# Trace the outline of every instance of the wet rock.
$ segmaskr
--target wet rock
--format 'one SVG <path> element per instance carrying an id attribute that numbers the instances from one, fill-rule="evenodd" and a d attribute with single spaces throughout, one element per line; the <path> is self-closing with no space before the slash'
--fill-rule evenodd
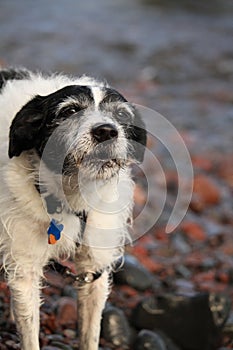
<path id="1" fill-rule="evenodd" d="M 217 270 L 215 277 L 216 281 L 227 284 L 232 284 L 233 271 L 231 270 Z"/>
<path id="2" fill-rule="evenodd" d="M 232 340 L 233 338 L 233 312 L 232 310 L 225 324 L 223 331 L 223 333 L 227 335 L 228 337 L 229 335 Z"/>
<path id="3" fill-rule="evenodd" d="M 65 327 L 72 326 L 76 327 L 77 317 L 77 306 L 76 302 L 73 298 L 69 297 L 61 297 L 57 302 L 55 306 L 56 316 L 56 322 L 58 326 L 67 326 Z"/>
<path id="4" fill-rule="evenodd" d="M 215 266 L 216 268 L 217 262 L 216 258 L 212 257 L 207 257 L 203 259 L 201 263 L 201 266 L 203 270 L 206 270 L 213 269 Z"/>
<path id="5" fill-rule="evenodd" d="M 220 163 L 219 170 L 219 174 L 226 182 L 230 187 L 231 188 L 233 188 L 233 155 L 231 154 L 229 155 L 224 157 Z"/>
<path id="6" fill-rule="evenodd" d="M 19 344 L 14 342 L 13 340 L 6 340 L 4 345 L 6 346 L 6 349 L 14 349 L 19 350 Z"/>
<path id="7" fill-rule="evenodd" d="M 189 279 L 191 276 L 191 272 L 185 265 L 181 264 L 177 264 L 175 268 L 176 273 L 184 278 Z"/>
<path id="8" fill-rule="evenodd" d="M 187 254 L 191 252 L 191 247 L 188 241 L 187 242 L 187 237 L 185 237 L 182 233 L 178 232 L 177 232 L 171 235 L 172 248 L 173 247 L 178 253 L 183 254 Z"/>
<path id="9" fill-rule="evenodd" d="M 194 222 L 184 222 L 181 226 L 181 230 L 185 233 L 190 240 L 195 241 L 203 241 L 206 239 L 206 235 L 202 227 L 198 224 Z"/>
<path id="10" fill-rule="evenodd" d="M 42 347 L 42 350 L 60 350 L 61 348 L 54 346 L 46 346 Z"/>
<path id="11" fill-rule="evenodd" d="M 51 334 L 47 336 L 47 339 L 51 342 L 57 341 L 61 341 L 65 338 L 60 334 Z"/>
<path id="12" fill-rule="evenodd" d="M 57 342 L 53 342 L 52 341 L 51 346 L 57 348 L 55 349 L 66 350 L 72 350 L 74 349 L 70 346 L 66 344 L 56 341 Z"/>
<path id="13" fill-rule="evenodd" d="M 131 340 L 131 334 L 129 325 L 127 320 L 122 310 L 119 309 L 113 306 L 109 305 L 104 311 L 103 314 L 101 332 L 103 338 L 115 346 L 120 348 L 123 349 L 127 349 L 129 344 Z"/>
<path id="14" fill-rule="evenodd" d="M 176 289 L 177 294 L 178 293 L 193 294 L 195 290 L 195 287 L 193 282 L 183 279 L 177 279 L 174 281 L 174 285 Z"/>
<path id="15" fill-rule="evenodd" d="M 148 272 L 138 260 L 134 257 L 130 255 L 126 255 L 124 260 L 124 264 L 120 271 L 114 274 L 114 283 L 119 284 L 126 284 L 140 291 L 143 291 L 152 286 L 153 280 L 153 275 Z"/>
<path id="16" fill-rule="evenodd" d="M 15 350 L 20 350 L 19 337 L 14 334 L 10 333 L 12 332 L 16 333 L 16 330 L 14 329 L 8 330 L 8 332 L 2 331 L 2 328 L 0 328 L 0 350 L 9 350 L 7 349 Z"/>
<path id="17" fill-rule="evenodd" d="M 225 312 L 225 306 L 221 307 L 221 303 L 217 303 L 216 306 L 214 300 L 210 306 L 209 295 L 207 294 L 201 293 L 190 297 L 179 295 L 165 295 L 157 298 L 149 297 L 140 302 L 134 310 L 132 314 L 132 323 L 136 328 L 141 329 L 147 328 L 152 330 L 156 328 L 162 331 L 170 337 L 177 345 L 186 349 L 198 350 L 202 349 L 205 350 L 214 348 L 219 340 L 220 333 L 220 329 L 225 318 L 222 314 L 215 324 L 213 312 L 217 312 L 219 308 Z"/>
<path id="18" fill-rule="evenodd" d="M 65 329 L 63 332 L 64 336 L 70 339 L 75 339 L 77 335 L 75 330 L 69 329 Z"/>
<path id="19" fill-rule="evenodd" d="M 137 350 L 167 350 L 167 349 L 166 345 L 161 337 L 156 333 L 152 331 L 148 330 L 141 330 L 138 335 L 135 342 L 134 349 Z"/>
<path id="20" fill-rule="evenodd" d="M 153 331 L 147 330 L 141 330 L 138 335 L 135 341 L 135 350 L 139 350 L 143 349 L 148 350 L 164 350 L 162 349 L 169 350 L 180 350 L 169 337 L 168 337 L 162 332 L 158 330 Z"/>
<path id="21" fill-rule="evenodd" d="M 193 197 L 191 201 L 190 207 L 195 211 L 200 212 L 204 210 L 207 207 L 218 204 L 220 200 L 220 193 L 219 189 L 211 179 L 204 175 L 198 175 L 194 178 L 193 189 Z"/>
<path id="22" fill-rule="evenodd" d="M 157 330 L 156 329 L 156 333 L 160 335 L 161 336 L 163 340 L 166 345 L 166 350 L 181 350 L 180 347 L 177 346 L 164 332 Z"/>
<path id="23" fill-rule="evenodd" d="M 193 276 L 193 281 L 199 286 L 206 282 L 214 283 L 215 281 L 215 271 L 211 270 L 208 270 L 203 272 L 197 273 Z"/>
<path id="24" fill-rule="evenodd" d="M 70 297 L 76 300 L 77 300 L 77 289 L 72 285 L 68 285 L 64 286 L 62 293 L 62 296 L 65 296 Z"/>
<path id="25" fill-rule="evenodd" d="M 213 162 L 209 159 L 207 155 L 206 156 L 198 155 L 193 155 L 192 158 L 192 163 L 195 168 L 203 170 L 208 172 L 213 170 Z"/>

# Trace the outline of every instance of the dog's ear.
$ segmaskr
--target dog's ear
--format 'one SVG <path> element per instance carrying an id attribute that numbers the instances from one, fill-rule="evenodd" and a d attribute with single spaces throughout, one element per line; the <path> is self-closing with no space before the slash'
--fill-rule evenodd
<path id="1" fill-rule="evenodd" d="M 10 158 L 15 156 L 19 156 L 23 151 L 33 149 L 36 145 L 38 141 L 38 136 L 43 123 L 44 118 L 42 104 L 44 98 L 40 96 L 36 96 L 24 106 L 22 108 L 16 115 L 12 123 L 10 128 L 9 141 L 9 148 L 8 153 Z"/>
<path id="2" fill-rule="evenodd" d="M 133 142 L 132 141 L 132 146 L 130 150 L 130 156 L 138 162 L 142 162 L 144 158 L 144 156 L 147 140 L 147 134 L 145 125 L 143 121 L 139 112 L 135 106 L 133 109 L 134 116 L 134 120 L 133 124 L 130 128 L 130 137 Z"/>

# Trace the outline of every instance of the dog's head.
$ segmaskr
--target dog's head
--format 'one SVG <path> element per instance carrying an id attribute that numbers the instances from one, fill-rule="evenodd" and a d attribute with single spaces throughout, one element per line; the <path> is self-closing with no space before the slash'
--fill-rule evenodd
<path id="1" fill-rule="evenodd" d="M 9 157 L 19 156 L 24 151 L 34 149 L 43 160 L 48 168 L 58 173 L 69 174 L 76 172 L 81 168 L 86 172 L 87 176 L 93 176 L 103 178 L 111 176 L 131 160 L 142 162 L 146 141 L 146 133 L 145 128 L 137 109 L 127 102 L 125 98 L 115 90 L 101 86 L 91 86 L 69 85 L 47 96 L 36 96 L 31 100 L 18 112 L 13 121 L 10 130 Z"/>

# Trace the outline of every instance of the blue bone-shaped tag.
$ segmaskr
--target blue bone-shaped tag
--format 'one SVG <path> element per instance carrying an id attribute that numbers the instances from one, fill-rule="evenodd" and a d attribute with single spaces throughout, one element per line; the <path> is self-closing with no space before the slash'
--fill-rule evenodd
<path id="1" fill-rule="evenodd" d="M 48 235 L 48 243 L 50 244 L 54 244 L 60 239 L 61 235 L 61 231 L 62 231 L 64 227 L 63 225 L 58 223 L 55 219 L 52 219 L 50 223 L 50 225 L 47 231 Z"/>

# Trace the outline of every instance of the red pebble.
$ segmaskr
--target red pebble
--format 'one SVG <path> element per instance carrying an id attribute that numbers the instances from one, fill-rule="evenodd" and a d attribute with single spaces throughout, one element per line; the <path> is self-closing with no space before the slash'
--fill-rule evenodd
<path id="1" fill-rule="evenodd" d="M 142 258 L 138 257 L 138 258 L 140 261 L 144 266 L 145 267 L 150 271 L 156 273 L 154 272 L 158 272 L 162 270 L 163 270 L 164 266 L 160 263 L 157 262 L 153 260 L 154 259 L 148 256 L 143 256 Z"/>
<path id="2" fill-rule="evenodd" d="M 193 197 L 191 201 L 190 207 L 195 211 L 202 211 L 207 207 L 218 204 L 220 200 L 220 192 L 218 188 L 215 184 L 211 179 L 204 175 L 198 175 L 194 178 L 193 189 Z"/>
<path id="3" fill-rule="evenodd" d="M 219 171 L 218 172 L 220 176 L 224 179 L 231 188 L 233 188 L 233 155 L 228 155 L 230 156 L 226 156 L 221 162 L 219 167 Z"/>
<path id="4" fill-rule="evenodd" d="M 206 239 L 206 235 L 204 231 L 200 225 L 194 222 L 183 222 L 181 226 L 182 231 L 192 240 L 203 241 Z"/>
<path id="5" fill-rule="evenodd" d="M 211 160 L 205 157 L 199 155 L 197 156 L 193 156 L 192 159 L 192 163 L 195 168 L 197 168 L 201 169 L 205 171 L 211 171 L 213 168 L 213 164 Z"/>
<path id="6" fill-rule="evenodd" d="M 57 313 L 56 322 L 58 326 L 74 327 L 76 326 L 77 318 L 77 308 L 76 301 L 73 299 L 69 297 L 63 297 L 58 300 L 57 305 Z"/>

